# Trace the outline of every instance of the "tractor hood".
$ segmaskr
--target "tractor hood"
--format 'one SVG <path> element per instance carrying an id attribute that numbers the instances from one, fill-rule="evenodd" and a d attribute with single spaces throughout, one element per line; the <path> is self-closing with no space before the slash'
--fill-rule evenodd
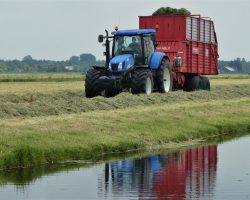
<path id="1" fill-rule="evenodd" d="M 110 60 L 109 67 L 109 69 L 113 72 L 121 72 L 126 71 L 130 68 L 134 66 L 134 59 L 132 55 L 130 54 L 123 54 L 125 55 L 120 55 L 116 56 Z"/>

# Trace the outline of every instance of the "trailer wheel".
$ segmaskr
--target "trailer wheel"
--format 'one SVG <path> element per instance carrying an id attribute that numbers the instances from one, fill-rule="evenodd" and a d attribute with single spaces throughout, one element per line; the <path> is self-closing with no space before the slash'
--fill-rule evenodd
<path id="1" fill-rule="evenodd" d="M 89 69 L 86 75 L 85 84 L 85 94 L 87 98 L 91 98 L 99 95 L 103 95 L 106 96 L 106 91 L 105 91 L 101 88 L 99 84 L 98 79 L 105 74 L 104 70 Z"/>
<path id="2" fill-rule="evenodd" d="M 132 94 L 136 94 L 143 93 L 148 95 L 152 93 L 153 89 L 153 81 L 152 72 L 149 70 L 137 69 L 132 72 L 131 83 L 131 90 Z"/>
<path id="3" fill-rule="evenodd" d="M 164 93 L 168 92 L 173 90 L 173 81 L 172 70 L 171 70 L 169 61 L 167 59 L 163 59 L 161 64 L 158 70 L 157 71 L 156 76 L 156 80 L 158 87 L 158 91 Z"/>
<path id="4" fill-rule="evenodd" d="M 193 76 L 189 76 L 191 77 L 186 78 L 185 85 L 185 90 L 188 91 L 202 90 L 203 89 L 203 85 L 202 80 L 200 77 L 201 76 L 195 75 Z"/>
<path id="5" fill-rule="evenodd" d="M 193 76 L 191 82 L 192 87 L 192 91 L 198 90 L 202 90 L 203 86 L 202 85 L 202 81 L 200 77 L 201 76 Z"/>
<path id="6" fill-rule="evenodd" d="M 204 76 L 202 77 L 201 78 L 203 91 L 204 90 L 210 91 L 211 87 L 210 89 L 210 82 L 208 78 Z"/>

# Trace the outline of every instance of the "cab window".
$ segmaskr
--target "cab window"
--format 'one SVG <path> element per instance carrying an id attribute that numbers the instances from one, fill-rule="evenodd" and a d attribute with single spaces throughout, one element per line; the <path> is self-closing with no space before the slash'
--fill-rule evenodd
<path id="1" fill-rule="evenodd" d="M 146 36 L 143 37 L 145 56 L 146 63 L 148 63 L 149 60 L 154 51 L 154 45 L 152 39 L 150 35 Z"/>

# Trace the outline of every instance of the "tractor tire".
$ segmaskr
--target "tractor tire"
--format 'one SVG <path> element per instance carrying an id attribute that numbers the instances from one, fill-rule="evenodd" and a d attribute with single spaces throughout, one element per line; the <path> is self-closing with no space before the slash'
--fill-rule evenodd
<path id="1" fill-rule="evenodd" d="M 202 90 L 203 88 L 202 80 L 200 76 L 196 75 L 192 76 L 191 76 L 187 78 L 186 77 L 185 86 L 185 90 L 187 91 L 191 91 Z"/>
<path id="2" fill-rule="evenodd" d="M 102 76 L 105 75 L 105 71 L 103 70 L 89 69 L 86 75 L 85 84 L 85 94 L 87 98 L 92 98 L 99 95 L 105 95 L 106 92 L 105 92 L 99 84 L 99 83 L 98 79 Z"/>
<path id="3" fill-rule="evenodd" d="M 173 79 L 172 70 L 171 70 L 169 61 L 167 59 L 163 59 L 159 68 L 156 73 L 156 77 L 157 89 L 159 92 L 165 93 L 173 90 Z"/>
<path id="4" fill-rule="evenodd" d="M 132 94 L 136 94 L 143 93 L 148 95 L 152 93 L 153 91 L 153 78 L 152 73 L 150 70 L 144 69 L 137 69 L 132 72 L 131 81 L 131 90 Z"/>
<path id="5" fill-rule="evenodd" d="M 107 90 L 103 90 L 101 96 L 106 97 L 108 98 L 113 97 L 119 94 L 120 92 L 121 94 L 121 90 L 115 89 L 105 89 Z"/>
<path id="6" fill-rule="evenodd" d="M 201 78 L 203 91 L 204 90 L 210 91 L 211 87 L 210 86 L 210 82 L 208 78 L 204 76 L 202 77 Z"/>

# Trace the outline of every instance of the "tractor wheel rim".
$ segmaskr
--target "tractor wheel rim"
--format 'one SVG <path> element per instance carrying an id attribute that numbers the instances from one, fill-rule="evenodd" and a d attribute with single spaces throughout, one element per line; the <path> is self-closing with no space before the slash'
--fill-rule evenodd
<path id="1" fill-rule="evenodd" d="M 148 95 L 152 93 L 152 83 L 150 77 L 147 77 L 146 82 L 146 94 Z"/>
<path id="2" fill-rule="evenodd" d="M 164 68 L 163 73 L 163 77 L 164 81 L 163 79 L 164 92 L 169 92 L 170 90 L 170 72 L 168 68 Z"/>

